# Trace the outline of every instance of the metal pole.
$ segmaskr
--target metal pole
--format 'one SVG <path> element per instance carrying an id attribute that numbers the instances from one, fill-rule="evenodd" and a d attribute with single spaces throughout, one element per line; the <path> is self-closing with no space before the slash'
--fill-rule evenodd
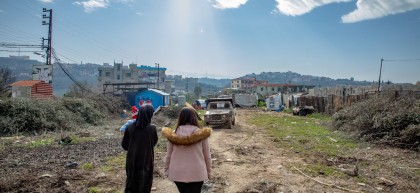
<path id="1" fill-rule="evenodd" d="M 384 60 L 385 59 L 381 59 L 380 70 L 378 84 L 378 95 L 380 92 L 381 78 L 382 65 Z"/>
<path id="2" fill-rule="evenodd" d="M 157 83 L 157 89 L 161 88 L 159 86 L 160 78 L 159 73 L 160 75 L 159 70 L 160 70 L 159 67 L 159 63 L 155 63 L 155 68 L 157 65 L 158 71 L 157 76 L 158 74 Z"/>

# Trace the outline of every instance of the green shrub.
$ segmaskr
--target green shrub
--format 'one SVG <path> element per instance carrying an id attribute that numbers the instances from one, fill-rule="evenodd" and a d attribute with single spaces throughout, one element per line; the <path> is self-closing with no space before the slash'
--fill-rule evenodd
<path id="1" fill-rule="evenodd" d="M 333 126 L 337 129 L 347 131 L 357 137 L 369 141 L 373 141 L 378 143 L 401 147 L 411 148 L 419 150 L 420 148 L 420 132 L 419 128 L 420 122 L 420 100 L 409 97 L 392 98 L 388 97 L 375 97 L 370 99 L 357 103 L 350 107 L 341 110 L 333 115 Z"/>
<path id="2" fill-rule="evenodd" d="M 257 107 L 261 107 L 265 108 L 266 106 L 266 102 L 264 101 L 258 101 L 257 103 Z"/>
<path id="3" fill-rule="evenodd" d="M 72 98 L 32 99 L 7 99 L 0 101 L 0 135 L 11 134 L 19 132 L 37 132 L 42 131 L 65 130 L 71 129 L 85 124 L 94 125 L 98 125 L 111 116 L 114 116 L 124 108 L 124 101 L 118 98 L 113 98 L 101 96 L 96 96 L 85 99 Z"/>

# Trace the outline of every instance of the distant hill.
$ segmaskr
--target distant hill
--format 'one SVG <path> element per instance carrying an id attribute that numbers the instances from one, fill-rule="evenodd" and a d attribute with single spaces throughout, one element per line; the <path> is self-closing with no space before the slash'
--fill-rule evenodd
<path id="1" fill-rule="evenodd" d="M 263 72 L 259 74 L 247 74 L 241 78 L 255 78 L 258 80 L 264 80 L 274 84 L 290 83 L 291 84 L 312 85 L 318 87 L 334 87 L 337 85 L 347 85 L 362 86 L 371 85 L 373 82 L 363 81 L 356 81 L 353 79 L 334 79 L 326 77 L 313 76 L 309 75 L 303 75 L 293 72 L 290 71 L 286 72 Z"/>
<path id="2" fill-rule="evenodd" d="M 198 82 L 204 84 L 211 85 L 221 88 L 230 87 L 230 79 L 220 79 L 204 78 L 198 78 Z"/>

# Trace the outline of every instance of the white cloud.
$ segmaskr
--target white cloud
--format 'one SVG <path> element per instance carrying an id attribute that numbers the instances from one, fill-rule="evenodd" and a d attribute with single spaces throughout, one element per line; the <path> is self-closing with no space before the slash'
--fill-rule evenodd
<path id="1" fill-rule="evenodd" d="M 343 23 L 352 23 L 361 21 L 365 20 L 374 19 L 405 12 L 417 9 L 420 9 L 420 0 L 385 0 L 387 1 L 381 0 L 357 0 L 357 9 L 348 14 L 341 17 Z"/>
<path id="2" fill-rule="evenodd" d="M 420 0 L 277 0 L 277 10 L 281 13 L 291 16 L 297 16 L 305 14 L 310 12 L 314 9 L 328 4 L 355 1 L 357 1 L 357 9 L 341 17 L 343 23 L 352 23 L 361 21 L 365 20 L 374 19 L 405 12 L 417 9 L 420 9 Z"/>
<path id="3" fill-rule="evenodd" d="M 53 3 L 54 0 L 39 0 L 40 2 L 45 3 Z"/>
<path id="4" fill-rule="evenodd" d="M 296 16 L 302 15 L 308 13 L 317 7 L 323 6 L 327 4 L 345 2 L 354 1 L 352 0 L 276 0 L 277 2 L 277 8 L 279 12 L 285 14 L 285 15 Z"/>
<path id="5" fill-rule="evenodd" d="M 143 16 L 144 14 L 140 12 L 136 12 L 136 15 Z"/>
<path id="6" fill-rule="evenodd" d="M 78 5 L 84 7 L 84 11 L 89 13 L 99 8 L 105 8 L 109 6 L 109 0 L 89 0 L 87 1 L 83 1 L 79 2 L 77 1 L 72 4 Z"/>
<path id="7" fill-rule="evenodd" d="M 212 3 L 213 1 L 213 6 L 216 8 L 221 9 L 238 8 L 242 5 L 247 4 L 245 3 L 249 0 L 211 0 Z"/>
<path id="8" fill-rule="evenodd" d="M 4 11 L 0 9 L 0 13 L 4 13 Z"/>

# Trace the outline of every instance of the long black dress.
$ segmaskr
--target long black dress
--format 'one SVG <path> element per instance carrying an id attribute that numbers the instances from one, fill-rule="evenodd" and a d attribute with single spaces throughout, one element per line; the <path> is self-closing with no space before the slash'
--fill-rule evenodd
<path id="1" fill-rule="evenodd" d="M 128 151 L 126 159 L 126 175 L 127 175 L 125 191 L 127 193 L 147 193 L 151 191 L 153 179 L 154 153 L 154 147 L 157 143 L 158 139 L 157 135 L 156 126 L 150 124 L 154 110 L 152 106 L 147 105 L 140 108 L 136 122 L 129 125 L 124 134 L 122 142 L 122 147 Z"/>

